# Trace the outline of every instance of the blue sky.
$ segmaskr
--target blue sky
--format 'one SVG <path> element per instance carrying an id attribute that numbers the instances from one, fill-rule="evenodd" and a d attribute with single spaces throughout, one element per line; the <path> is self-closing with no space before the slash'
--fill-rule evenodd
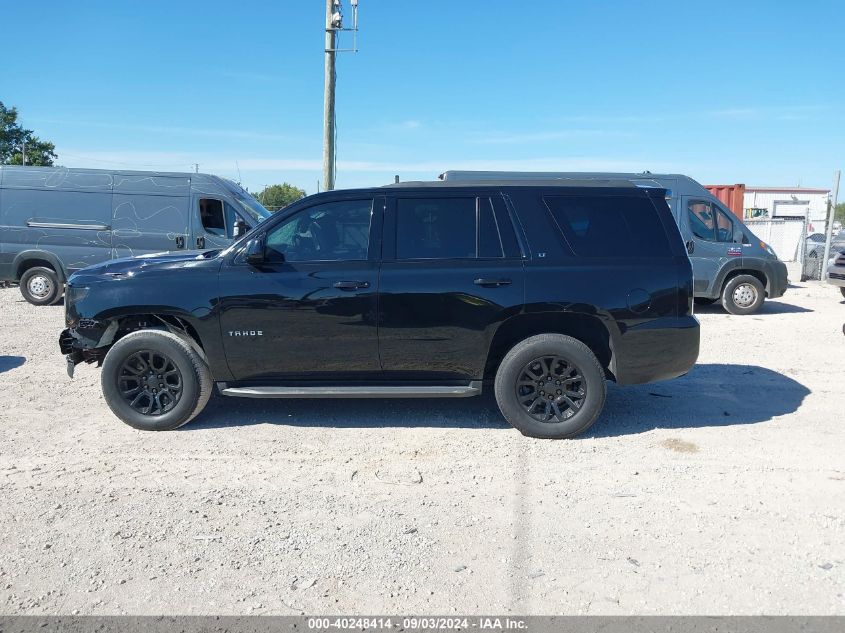
<path id="1" fill-rule="evenodd" d="M 679 171 L 707 183 L 830 186 L 834 169 L 845 167 L 845 3 L 838 1 L 587 2 L 429 0 L 360 0 L 360 52 L 338 56 L 338 187 L 380 185 L 394 179 L 431 179 L 445 169 L 507 169 Z M 19 52 L 11 41 L 0 61 L 0 101 L 19 107 L 24 125 L 56 143 L 61 165 L 188 171 L 198 162 L 201 170 L 235 178 L 251 189 L 286 180 L 314 193 L 320 175 L 322 131 L 324 4 L 322 0 L 85 2 L 5 2 L 2 9 L 3 23 L 32 26 Z"/>

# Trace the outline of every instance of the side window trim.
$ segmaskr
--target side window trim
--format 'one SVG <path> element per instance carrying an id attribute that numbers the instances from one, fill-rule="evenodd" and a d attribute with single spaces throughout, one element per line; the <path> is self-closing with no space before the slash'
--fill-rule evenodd
<path id="1" fill-rule="evenodd" d="M 505 259 L 504 245 L 498 221 L 493 204 L 493 200 L 490 196 L 480 195 L 476 197 L 476 255 L 475 259 L 494 260 Z M 489 213 L 495 228 L 495 235 L 499 247 L 498 251 L 500 255 L 484 256 L 481 255 L 482 249 L 482 225 L 483 219 L 482 214 L 486 212 Z M 487 205 L 487 210 L 482 209 L 484 205 Z"/>
<path id="2" fill-rule="evenodd" d="M 501 200 L 504 202 L 505 210 L 510 221 L 513 232 L 516 239 L 518 248 L 520 252 L 517 256 L 524 260 L 531 258 L 532 254 L 527 238 L 526 233 L 519 216 L 515 210 L 515 206 L 509 195 L 505 193 L 501 193 Z M 510 256 L 506 252 L 506 258 Z"/>

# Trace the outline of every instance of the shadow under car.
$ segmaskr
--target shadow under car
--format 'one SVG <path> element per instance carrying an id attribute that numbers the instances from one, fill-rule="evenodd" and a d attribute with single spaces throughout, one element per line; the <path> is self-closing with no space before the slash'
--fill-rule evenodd
<path id="1" fill-rule="evenodd" d="M 802 384 L 777 372 L 759 366 L 703 363 L 695 366 L 689 374 L 676 380 L 636 386 L 620 386 L 610 383 L 605 408 L 596 423 L 586 432 L 585 437 L 608 437 L 639 433 L 659 428 L 698 428 L 761 423 L 797 410 L 810 391 Z M 480 397 L 461 399 L 244 399 L 215 395 L 203 413 L 181 430 L 185 431 L 262 424 L 275 424 L 302 427 L 384 428 L 472 428 L 509 429 L 497 406 L 490 387 Z"/>

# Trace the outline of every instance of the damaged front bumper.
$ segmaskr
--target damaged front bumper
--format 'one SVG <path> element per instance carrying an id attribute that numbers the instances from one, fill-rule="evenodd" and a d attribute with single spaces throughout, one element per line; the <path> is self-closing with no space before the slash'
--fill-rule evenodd
<path id="1" fill-rule="evenodd" d="M 59 337 L 59 345 L 61 353 L 65 356 L 67 363 L 67 370 L 69 377 L 73 378 L 75 366 L 81 362 L 101 364 L 108 347 L 113 340 L 118 328 L 117 320 L 106 323 L 90 320 L 81 320 L 76 327 L 63 330 Z"/>

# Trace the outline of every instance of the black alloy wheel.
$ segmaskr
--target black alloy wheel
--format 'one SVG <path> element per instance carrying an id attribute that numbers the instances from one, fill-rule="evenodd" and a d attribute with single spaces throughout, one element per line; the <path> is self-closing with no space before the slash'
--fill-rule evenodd
<path id="1" fill-rule="evenodd" d="M 585 431 L 599 416 L 606 398 L 606 378 L 604 369 L 591 349 L 582 341 L 560 333 L 542 333 L 527 338 L 514 345 L 505 355 L 496 371 L 494 389 L 497 403 L 507 421 L 526 436 L 553 439 L 572 437 Z"/>
<path id="2" fill-rule="evenodd" d="M 172 410 L 180 400 L 183 389 L 183 382 L 181 373 L 173 360 L 159 351 L 141 350 L 126 358 L 121 368 L 118 380 L 120 393 L 132 409 L 144 415 L 159 416 Z"/>
<path id="3" fill-rule="evenodd" d="M 579 368 L 568 359 L 557 355 L 537 358 L 524 365 L 516 384 L 516 395 L 525 412 L 536 420 L 545 423 L 557 423 L 567 421 L 581 409 L 587 397 L 587 385 Z"/>

